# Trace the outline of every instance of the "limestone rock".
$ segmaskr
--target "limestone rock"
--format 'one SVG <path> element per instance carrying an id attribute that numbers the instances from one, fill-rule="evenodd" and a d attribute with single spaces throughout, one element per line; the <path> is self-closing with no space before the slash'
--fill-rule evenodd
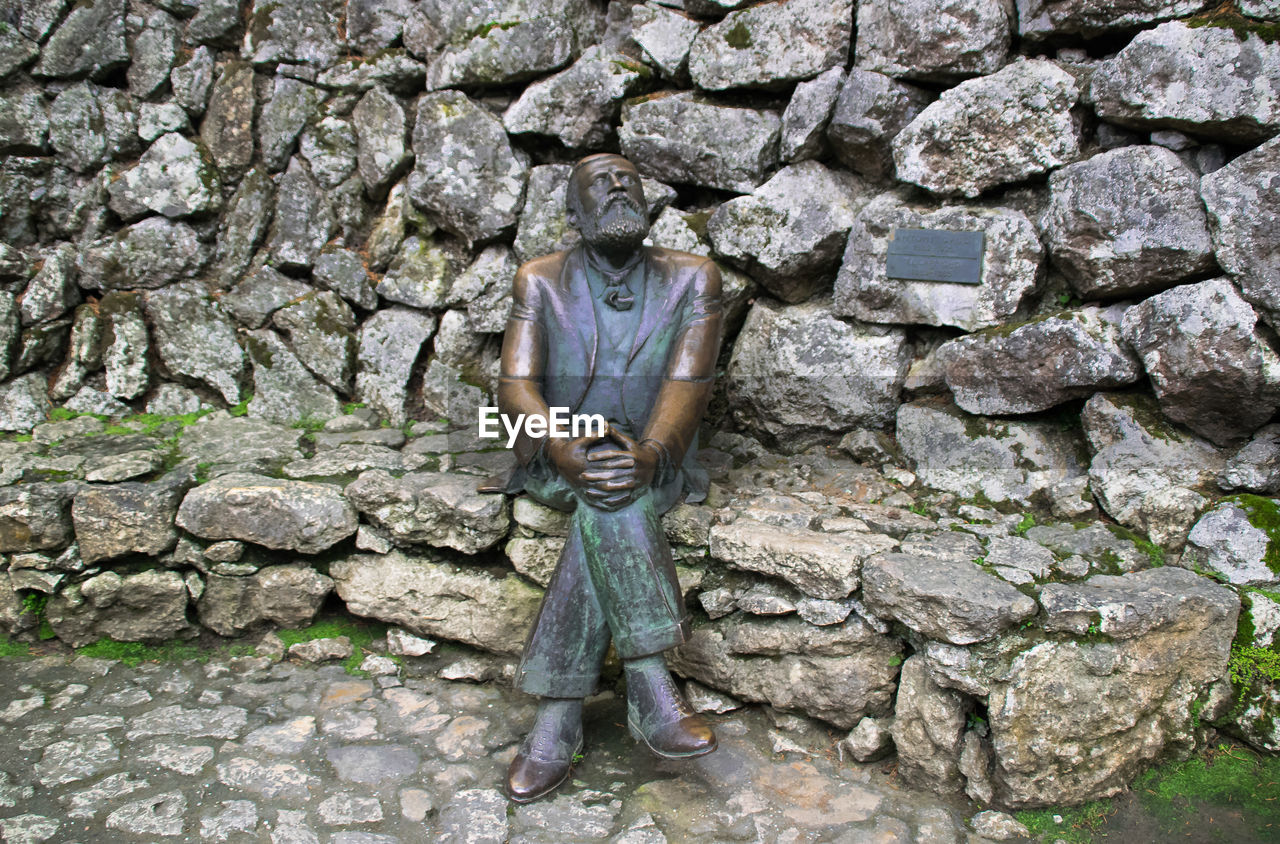
<path id="1" fill-rule="evenodd" d="M 342 184 L 357 168 L 358 141 L 355 130 L 349 120 L 329 115 L 306 127 L 299 138 L 299 154 L 308 164 L 312 174 L 323 190 L 332 190 Z"/>
<path id="2" fill-rule="evenodd" d="M 39 46 L 12 26 L 0 33 L 0 80 L 26 65 L 39 56 Z"/>
<path id="3" fill-rule="evenodd" d="M 215 272 L 219 288 L 226 289 L 237 283 L 248 269 L 267 231 L 274 209 L 274 185 L 264 168 L 255 168 L 243 177 L 227 205 L 226 212 L 219 230 L 214 256 Z"/>
<path id="4" fill-rule="evenodd" d="M 157 556 L 173 547 L 179 537 L 172 524 L 187 485 L 178 478 L 168 478 L 152 484 L 128 483 L 88 487 L 77 494 L 71 512 L 81 555 L 87 564 L 135 553 Z"/>
<path id="5" fill-rule="evenodd" d="M 1187 546 L 1183 556 L 1184 563 L 1223 577 L 1230 584 L 1262 586 L 1270 589 L 1280 584 L 1280 571 L 1274 570 L 1272 549 L 1280 545 L 1280 539 L 1274 535 L 1275 528 L 1269 525 L 1267 517 L 1275 514 L 1280 508 L 1273 499 L 1244 495 L 1224 499 L 1197 521 L 1187 537 Z"/>
<path id="6" fill-rule="evenodd" d="M 1120 325 L 1126 308 L 1120 305 L 1108 308 L 1090 307 L 967 335 L 945 343 L 937 351 L 937 359 L 958 406 L 970 413 L 992 415 L 1036 412 L 1102 390 L 1133 384 L 1143 375 L 1140 363 L 1120 336 Z"/>
<path id="7" fill-rule="evenodd" d="M 786 167 L 750 195 L 723 202 L 707 222 L 707 233 L 717 253 L 758 279 L 774 295 L 788 303 L 799 303 L 831 283 L 855 216 L 868 199 L 866 189 L 855 176 L 828 169 L 815 161 Z"/>
<path id="8" fill-rule="evenodd" d="M 1130 31 L 1143 25 L 1193 14 L 1202 8 L 1203 4 L 1197 0 L 1128 0 L 1101 2 L 1097 0 L 1072 0 L 1068 3 L 1057 0 L 1017 0 L 1017 16 L 1020 34 L 1029 41 L 1040 41 L 1048 38 L 1072 35 L 1095 36 L 1103 33 Z"/>
<path id="9" fill-rule="evenodd" d="M 35 425 L 45 420 L 51 408 L 47 392 L 47 380 L 41 373 L 29 373 L 0 385 L 0 430 L 4 431 L 27 432 Z M 20 369 L 20 360 L 14 368 Z"/>
<path id="10" fill-rule="evenodd" d="M 204 119 L 200 127 L 201 137 L 218 169 L 224 176 L 235 179 L 247 171 L 252 161 L 254 149 L 254 117 L 255 103 L 253 66 L 246 62 L 228 62 L 213 87 Z"/>
<path id="11" fill-rule="evenodd" d="M 1230 593 L 1209 579 L 1182 568 L 1165 566 L 1119 576 L 1097 575 L 1081 583 L 1071 584 L 1050 583 L 1045 586 L 1040 597 L 1045 613 L 1044 628 L 1049 631 L 1060 631 L 1082 636 L 1096 630 L 1116 640 L 1133 639 L 1160 628 L 1174 627 L 1188 618 L 1195 618 L 1221 611 Z"/>
<path id="12" fill-rule="evenodd" d="M 1271 418 L 1280 405 L 1280 357 L 1257 328 L 1258 316 L 1227 279 L 1221 278 L 1194 284 L 1183 285 L 1154 296 L 1125 312 L 1123 335 L 1143 361 L 1165 415 L 1220 445 L 1243 439 Z"/>
<path id="13" fill-rule="evenodd" d="M 0 96 L 0 151 L 13 154 L 38 154 L 43 151 L 50 127 L 50 123 L 43 98 L 39 89 L 33 86 L 4 91 Z"/>
<path id="14" fill-rule="evenodd" d="M 432 555 L 411 557 L 399 551 L 384 555 L 351 555 L 333 564 L 330 571 L 338 593 L 352 613 L 397 624 L 417 634 L 453 640 L 498 653 L 519 654 L 542 595 L 513 574 L 500 578 L 482 570 L 457 568 Z"/>
<path id="15" fill-rule="evenodd" d="M 1219 486 L 1225 490 L 1244 490 L 1266 495 L 1280 493 L 1280 424 L 1272 424 L 1259 429 L 1250 441 L 1246 444 L 1229 459 L 1218 479 Z"/>
<path id="16" fill-rule="evenodd" d="M 145 309 L 152 326 L 156 350 L 167 370 L 175 376 L 208 385 L 219 392 L 227 402 L 233 404 L 239 401 L 239 381 L 244 369 L 244 354 L 237 342 L 234 324 L 218 304 L 209 297 L 197 283 L 184 283 L 148 293 L 145 299 Z"/>
<path id="17" fill-rule="evenodd" d="M 270 99 L 263 105 L 256 126 L 257 144 L 264 163 L 271 172 L 283 170 L 288 163 L 298 136 L 305 124 L 311 120 L 325 96 L 323 91 L 303 81 L 278 75 L 274 80 Z"/>
<path id="18" fill-rule="evenodd" d="M 41 268 L 28 284 L 18 302 L 19 311 L 22 325 L 27 326 L 57 318 L 79 303 L 79 291 L 76 285 L 77 271 L 75 246 L 64 243 L 54 246 L 44 254 Z"/>
<path id="19" fill-rule="evenodd" d="M 835 287 L 834 308 L 836 313 L 871 322 L 952 326 L 971 331 L 1003 324 L 1025 307 L 1038 288 L 1043 251 L 1033 223 L 1017 210 L 1000 207 L 947 206 L 939 208 L 910 204 L 891 192 L 870 201 L 855 218 Z M 889 243 L 898 228 L 985 232 L 980 285 L 960 285 L 888 278 L 886 266 Z"/>
<path id="20" fill-rule="evenodd" d="M 1172 491 L 1193 495 L 1203 504 L 1202 493 L 1213 489 L 1214 480 L 1224 465 L 1224 456 L 1209 443 L 1169 423 L 1163 418 L 1155 401 L 1140 395 L 1098 393 L 1086 403 L 1082 415 L 1083 427 L 1093 455 L 1089 468 L 1090 488 L 1104 510 L 1118 522 L 1134 529 L 1148 531 L 1167 519 L 1162 515 L 1161 497 Z M 1169 540 L 1178 545 L 1196 517 L 1196 507 L 1168 524 Z"/>
<path id="21" fill-rule="evenodd" d="M 996 802 L 1011 806 L 1051 805 L 1113 794 L 1172 747 L 1189 747 L 1194 740 L 1193 702 L 1204 687 L 1224 675 L 1238 611 L 1238 599 L 1230 590 L 1202 582 L 1203 597 L 1135 638 L 1094 644 L 1072 641 L 1047 641 L 1015 655 L 990 688 L 988 717 L 994 761 L 992 776 Z M 1160 578 L 1148 573 L 1129 578 Z M 1075 748 L 1091 748 L 1083 757 Z"/>
<path id="22" fill-rule="evenodd" d="M 182 135 L 171 133 L 158 138 L 143 155 L 135 167 L 126 171 L 109 186 L 111 208 L 126 219 L 142 216 L 148 209 L 172 218 L 215 213 L 222 205 L 221 186 L 215 169 L 205 150 Z"/>
<path id="23" fill-rule="evenodd" d="M 185 35 L 188 41 L 197 43 L 226 46 L 234 46 L 234 37 L 242 23 L 239 0 L 206 0 L 198 4 L 198 9 L 188 24 Z"/>
<path id="24" fill-rule="evenodd" d="M 1038 610 L 1037 602 L 970 562 L 926 558 L 900 553 L 886 553 L 868 560 L 863 568 L 863 594 L 869 608 L 879 616 L 894 618 L 930 639 L 964 645 L 994 639 L 1007 629 L 1035 615 Z"/>
<path id="25" fill-rule="evenodd" d="M 162 217 L 151 217 L 120 230 L 110 237 L 96 241 L 87 247 L 81 267 L 80 284 L 84 288 L 107 290 L 139 288 L 153 290 L 184 279 L 195 277 L 210 260 L 209 247 L 200 241 L 194 229 L 182 222 L 173 222 Z"/>
<path id="26" fill-rule="evenodd" d="M 1012 39 L 1012 18 L 1008 4 L 995 0 L 927 0 L 923 2 L 898 0 L 888 3 L 859 2 L 857 13 L 857 37 L 855 50 L 858 67 L 896 77 L 944 82 L 994 73 L 1006 64 Z"/>
<path id="27" fill-rule="evenodd" d="M 1280 169 L 1280 140 L 1273 139 L 1201 178 L 1200 189 L 1206 208 L 1217 261 L 1237 283 L 1243 295 L 1269 323 L 1273 329 L 1280 330 L 1280 230 L 1280 180 L 1274 176 Z"/>
<path id="28" fill-rule="evenodd" d="M 602 145 L 611 135 L 623 99 L 633 93 L 651 72 L 629 56 L 594 46 L 587 49 L 571 67 L 546 79 L 530 84 L 503 115 L 503 125 L 510 134 L 530 133 L 555 136 L 569 149 L 593 149 Z"/>
<path id="29" fill-rule="evenodd" d="M 61 78 L 88 76 L 98 80 L 130 62 L 125 36 L 125 0 L 90 0 L 75 5 L 44 44 L 40 60 L 32 70 L 35 75 Z"/>
<path id="30" fill-rule="evenodd" d="M 1280 129 L 1280 44 L 1267 42 L 1250 32 L 1241 40 L 1229 29 L 1215 26 L 1193 27 L 1176 20 L 1138 34 L 1120 53 L 1102 63 L 1092 77 L 1090 94 L 1100 117 L 1122 126 L 1155 129 L 1173 129 L 1237 143 L 1259 142 Z"/>
<path id="31" fill-rule="evenodd" d="M 226 577 L 212 574 L 207 577 L 204 591 L 197 604 L 201 624 L 224 636 L 238 635 L 267 621 L 287 630 L 308 627 L 333 587 L 333 580 L 309 567 L 300 565 L 267 566 L 249 577 Z"/>
<path id="32" fill-rule="evenodd" d="M 455 282 L 454 287 L 459 299 L 466 301 L 469 327 L 475 332 L 500 333 L 504 331 L 511 305 L 512 285 L 518 265 L 513 250 L 501 245 L 495 245 L 485 249 Z M 538 167 L 531 172 L 531 190 Z"/>
<path id="33" fill-rule="evenodd" d="M 409 15 L 414 6 L 409 0 L 358 0 L 347 3 L 347 17 L 346 36 L 348 43 L 365 54 L 370 55 L 389 47 L 400 38 L 405 18 Z"/>
<path id="34" fill-rule="evenodd" d="M 282 465 L 303 458 L 300 449 L 303 431 L 247 417 L 232 417 L 223 412 L 209 415 L 184 428 L 179 441 L 179 454 L 187 461 L 210 464 L 210 475 L 226 474 L 226 468 L 247 467 L 264 474 L 274 474 Z"/>
<path id="35" fill-rule="evenodd" d="M 46 617 L 59 639 L 73 647 L 79 647 L 105 637 L 120 641 L 163 641 L 193 631 L 186 618 L 188 595 L 185 582 L 178 572 L 154 569 L 123 577 L 115 572 L 105 572 L 77 585 L 72 585 L 50 599 L 46 607 Z"/>
<path id="36" fill-rule="evenodd" d="M 276 311 L 272 323 L 288 337 L 290 348 L 307 368 L 332 388 L 343 394 L 349 393 L 354 372 L 356 345 L 354 313 L 337 294 L 328 291 L 305 295 Z"/>
<path id="37" fill-rule="evenodd" d="M 898 759 L 898 771 L 906 783 L 940 793 L 960 792 L 965 784 L 958 766 L 968 706 L 956 691 L 940 687 L 931 680 L 923 655 L 913 655 L 904 662 L 901 670 L 891 732 Z"/>
<path id="38" fill-rule="evenodd" d="M 20 319 L 20 310 L 14 298 L 11 294 L 0 292 L 0 380 L 7 379 L 10 373 L 10 355 L 14 343 L 19 337 L 21 328 Z M 63 394 L 56 398 L 66 398 Z"/>
<path id="39" fill-rule="evenodd" d="M 211 540 L 236 539 L 278 550 L 290 550 L 308 554 L 318 553 L 355 533 L 357 522 L 355 509 L 343 499 L 340 489 L 334 485 L 275 479 L 253 474 L 229 474 L 214 479 L 188 493 L 179 509 L 177 524 L 194 535 Z"/>
<path id="40" fill-rule="evenodd" d="M 414 204 L 433 214 L 441 226 L 470 241 L 491 240 L 514 226 L 523 195 L 528 167 L 526 154 L 512 148 L 500 121 L 462 93 L 455 91 L 441 91 L 419 97 L 413 136 L 415 168 L 410 178 L 409 192 Z"/>
<path id="41" fill-rule="evenodd" d="M 341 0 L 277 0 L 273 2 L 254 6 L 252 16 L 246 27 L 242 55 L 259 65 L 278 63 L 310 65 L 322 69 L 333 65 L 342 54 L 342 42 L 336 25 L 342 20 L 345 5 Z"/>
<path id="42" fill-rule="evenodd" d="M 246 338 L 246 347 L 253 365 L 254 395 L 248 406 L 248 415 L 277 423 L 292 424 L 302 420 L 316 422 L 332 418 L 340 413 L 340 404 L 334 392 L 313 374 L 275 332 L 264 329 L 249 334 Z"/>
<path id="43" fill-rule="evenodd" d="M 834 317 L 829 300 L 824 298 L 786 307 L 758 299 L 740 333 L 726 373 L 727 391 L 736 418 L 744 426 L 796 448 L 856 427 L 886 427 L 897 409 L 900 389 L 911 359 L 904 332 L 898 329 L 849 325 Z"/>
<path id="44" fill-rule="evenodd" d="M 360 326 L 357 355 L 356 396 L 396 427 L 407 419 L 405 407 L 410 376 L 423 346 L 435 331 L 436 317 L 408 308 L 394 307 L 378 311 Z"/>
<path id="45" fill-rule="evenodd" d="M 1155 146 L 1126 146 L 1065 167 L 1050 176 L 1051 199 L 1044 221 L 1051 256 L 1081 298 L 1128 296 L 1162 289 L 1189 277 L 1203 275 L 1213 267 L 1212 247 L 1195 176 L 1170 150 Z"/>
<path id="46" fill-rule="evenodd" d="M 660 70 L 663 75 L 669 78 L 676 78 L 684 68 L 692 44 L 700 29 L 698 22 L 679 11 L 654 2 L 632 5 L 631 10 L 631 37 L 641 48 L 646 58 Z"/>
<path id="47" fill-rule="evenodd" d="M 416 94 L 421 91 L 427 72 L 426 66 L 408 55 L 405 49 L 398 47 L 381 51 L 370 57 L 349 57 L 318 76 L 316 80 L 317 85 L 347 94 L 362 94 L 376 87 L 382 87 L 395 94 L 407 96 Z"/>
<path id="48" fill-rule="evenodd" d="M 1025 506 L 1062 483 L 1084 476 L 1088 456 L 1078 434 L 1062 430 L 1056 424 L 1034 421 L 995 421 L 969 416 L 953 406 L 936 401 L 924 400 L 902 405 L 897 414 L 897 434 L 899 445 L 923 484 L 967 498 L 981 495 L 993 502 L 1016 502 Z"/>
<path id="49" fill-rule="evenodd" d="M 895 664 L 901 653 L 901 641 L 876 633 L 856 616 L 838 627 L 814 628 L 794 616 L 775 619 L 746 618 L 736 615 L 697 627 L 688 643 L 672 651 L 668 659 L 674 671 L 745 701 L 766 702 L 777 708 L 798 711 L 849 730 L 865 716 L 879 716 L 889 713 L 898 670 Z"/>
<path id="50" fill-rule="evenodd" d="M 288 277 L 271 267 L 264 265 L 246 277 L 220 298 L 219 303 L 240 323 L 251 330 L 262 327 L 278 309 L 315 292 L 303 282 Z"/>
<path id="51" fill-rule="evenodd" d="M 860 571 L 865 560 L 877 553 L 895 548 L 898 544 L 889 537 L 872 534 L 827 534 L 799 528 L 771 525 L 741 516 L 731 523 L 712 526 L 710 534 L 710 550 L 713 557 L 728 563 L 731 567 L 755 572 L 787 581 L 809 596 L 836 601 L 842 599 L 858 588 Z"/>
<path id="52" fill-rule="evenodd" d="M 173 132 L 189 134 L 191 130 L 190 120 L 183 109 L 174 103 L 140 103 L 138 108 L 137 134 L 147 144 L 166 134 Z"/>
<path id="53" fill-rule="evenodd" d="M 518 230 L 513 246 L 515 258 L 521 262 L 575 246 L 582 240 L 578 231 L 568 223 L 566 207 L 566 188 L 571 167 L 563 164 L 551 164 L 532 167 L 530 173 Z"/>
<path id="54" fill-rule="evenodd" d="M 357 162 L 360 175 L 370 193 L 380 197 L 410 166 L 413 157 L 407 142 L 407 127 L 405 111 L 399 100 L 382 88 L 374 87 L 363 96 L 353 112 L 353 123 L 358 142 Z"/>
<path id="55" fill-rule="evenodd" d="M 590 4 L 583 0 L 556 3 L 549 0 L 486 0 L 480 3 L 456 4 L 446 0 L 429 0 L 421 6 L 425 17 L 436 27 L 445 47 L 432 62 L 427 77 L 427 90 L 469 85 L 498 85 L 521 81 L 564 66 L 595 40 L 599 22 Z"/>
<path id="56" fill-rule="evenodd" d="M 417 471 L 396 479 L 384 470 L 371 470 L 364 473 L 344 490 L 348 499 L 375 524 L 386 529 L 396 542 L 448 547 L 470 554 L 491 548 L 504 537 L 510 525 L 510 509 L 502 496 L 478 493 L 474 476 Z"/>
<path id="57" fill-rule="evenodd" d="M 336 292 L 347 302 L 365 310 L 374 310 L 378 303 L 377 293 L 374 289 L 369 269 L 361 255 L 347 248 L 328 244 L 317 257 L 312 276 L 319 286 Z"/>
<path id="58" fill-rule="evenodd" d="M 798 83 L 782 116 L 782 123 L 779 152 L 782 160 L 791 163 L 819 157 L 824 147 L 824 135 L 846 78 L 843 68 L 837 67 L 823 72 L 812 80 Z"/>
<path id="59" fill-rule="evenodd" d="M 892 739 L 888 728 L 891 727 L 891 719 L 864 717 L 855 726 L 846 738 L 836 746 L 842 758 L 844 752 L 848 752 L 856 761 L 863 762 L 875 761 L 891 752 L 893 748 Z"/>
<path id="60" fill-rule="evenodd" d="M 853 0 L 790 0 L 762 4 L 729 14 L 722 21 L 704 29 L 695 39 L 688 55 L 688 68 L 694 83 L 704 90 L 721 90 L 737 87 L 779 87 L 787 83 L 809 78 L 847 61 L 852 33 Z"/>
<path id="61" fill-rule="evenodd" d="M 170 80 L 174 99 L 191 117 L 197 117 L 204 113 L 214 80 L 215 60 L 213 52 L 207 47 L 202 46 L 192 51 L 185 61 L 178 59 L 170 73 Z"/>
<path id="62" fill-rule="evenodd" d="M 939 194 L 975 197 L 991 187 L 1022 180 L 1067 164 L 1076 157 L 1079 149 L 1079 128 L 1071 112 L 1080 94 L 1075 78 L 1051 62 L 1037 59 L 1014 63 L 992 75 L 962 82 L 926 108 L 893 139 L 893 154 L 899 178 Z"/>
<path id="63" fill-rule="evenodd" d="M 276 179 L 277 196 L 276 209 L 267 244 L 273 265 L 287 269 L 309 269 L 322 248 L 333 235 L 336 225 L 334 214 L 327 197 L 306 166 L 297 155 L 289 160 L 288 169 Z"/>
<path id="64" fill-rule="evenodd" d="M 698 185 L 741 193 L 750 192 L 763 182 L 777 160 L 782 121 L 776 112 L 720 105 L 702 99 L 689 91 L 666 95 L 657 95 L 624 105 L 619 136 L 623 154 L 633 162 L 642 173 L 664 181 Z"/>
<path id="65" fill-rule="evenodd" d="M 455 242 L 411 235 L 405 241 L 383 277 L 376 286 L 377 294 L 388 300 L 424 310 L 439 309 L 453 302 L 452 289 L 455 280 L 465 267 L 467 255 Z"/>
<path id="66" fill-rule="evenodd" d="M 0 488 L 0 553 L 9 553 L 46 550 L 55 551 L 65 548 L 73 541 L 74 533 L 70 513 L 72 501 L 80 486 L 73 482 L 60 483 L 31 483 L 13 487 Z"/>

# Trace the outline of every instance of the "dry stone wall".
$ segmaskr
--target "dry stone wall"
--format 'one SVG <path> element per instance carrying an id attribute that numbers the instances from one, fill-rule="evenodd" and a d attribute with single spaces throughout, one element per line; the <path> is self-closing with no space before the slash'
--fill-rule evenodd
<path id="1" fill-rule="evenodd" d="M 577 243 L 561 208 L 569 163 L 588 151 L 623 151 L 644 173 L 656 244 L 712 256 L 725 268 L 728 331 L 703 456 L 714 484 L 706 505 L 679 507 L 666 518 L 698 629 L 672 661 L 688 677 L 736 698 L 805 713 L 851 731 L 842 747 L 861 760 L 896 750 L 905 779 L 1006 807 L 1078 802 L 1116 792 L 1153 761 L 1206 740 L 1210 722 L 1267 751 L 1280 751 L 1280 421 L 1280 27 L 1274 3 L 1126 2 L 603 0 L 272 0 L 0 0 L 0 432 L 0 626 L 11 635 L 135 641 L 306 624 L 325 603 L 512 658 L 566 536 L 565 517 L 522 498 L 477 493 L 477 481 L 510 468 L 510 455 L 475 437 L 475 408 L 490 402 L 513 274 L 520 261 Z M 985 233 L 978 285 L 906 280 L 885 271 L 891 242 L 901 227 Z"/>

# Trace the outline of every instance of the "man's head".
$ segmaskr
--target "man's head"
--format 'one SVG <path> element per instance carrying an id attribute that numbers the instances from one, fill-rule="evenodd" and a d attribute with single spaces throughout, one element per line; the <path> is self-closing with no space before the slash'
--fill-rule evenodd
<path id="1" fill-rule="evenodd" d="M 569 223 L 578 229 L 587 243 L 596 248 L 610 251 L 639 248 L 649 230 L 647 211 L 639 173 L 627 158 L 614 154 L 594 154 L 578 161 L 571 172 L 566 192 Z"/>

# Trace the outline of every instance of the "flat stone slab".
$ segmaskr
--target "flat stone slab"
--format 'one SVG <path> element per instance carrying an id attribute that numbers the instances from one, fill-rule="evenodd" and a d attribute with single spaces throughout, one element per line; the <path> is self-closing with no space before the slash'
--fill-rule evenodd
<path id="1" fill-rule="evenodd" d="M 244 473 L 235 473 L 219 477 L 188 493 L 178 511 L 177 525 L 203 539 L 248 541 L 273 549 L 317 553 L 354 534 L 357 527 L 357 512 L 342 496 L 340 488 L 335 485 L 276 479 Z"/>
<path id="2" fill-rule="evenodd" d="M 1174 567 L 1159 567 L 1120 576 L 1099 575 L 1079 584 L 1047 584 L 1041 592 L 1040 601 L 1046 612 L 1045 629 L 1084 635 L 1092 629 L 1118 639 L 1127 639 L 1161 629 L 1177 629 L 1185 619 L 1212 616 L 1225 619 L 1235 610 L 1238 600 L 1231 590 L 1188 570 Z"/>

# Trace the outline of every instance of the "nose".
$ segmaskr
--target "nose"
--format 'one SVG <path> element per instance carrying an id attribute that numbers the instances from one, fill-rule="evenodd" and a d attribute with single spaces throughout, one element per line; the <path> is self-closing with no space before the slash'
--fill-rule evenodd
<path id="1" fill-rule="evenodd" d="M 616 172 L 609 174 L 610 190 L 621 189 L 625 191 L 627 186 L 621 181 L 621 174 Z"/>

